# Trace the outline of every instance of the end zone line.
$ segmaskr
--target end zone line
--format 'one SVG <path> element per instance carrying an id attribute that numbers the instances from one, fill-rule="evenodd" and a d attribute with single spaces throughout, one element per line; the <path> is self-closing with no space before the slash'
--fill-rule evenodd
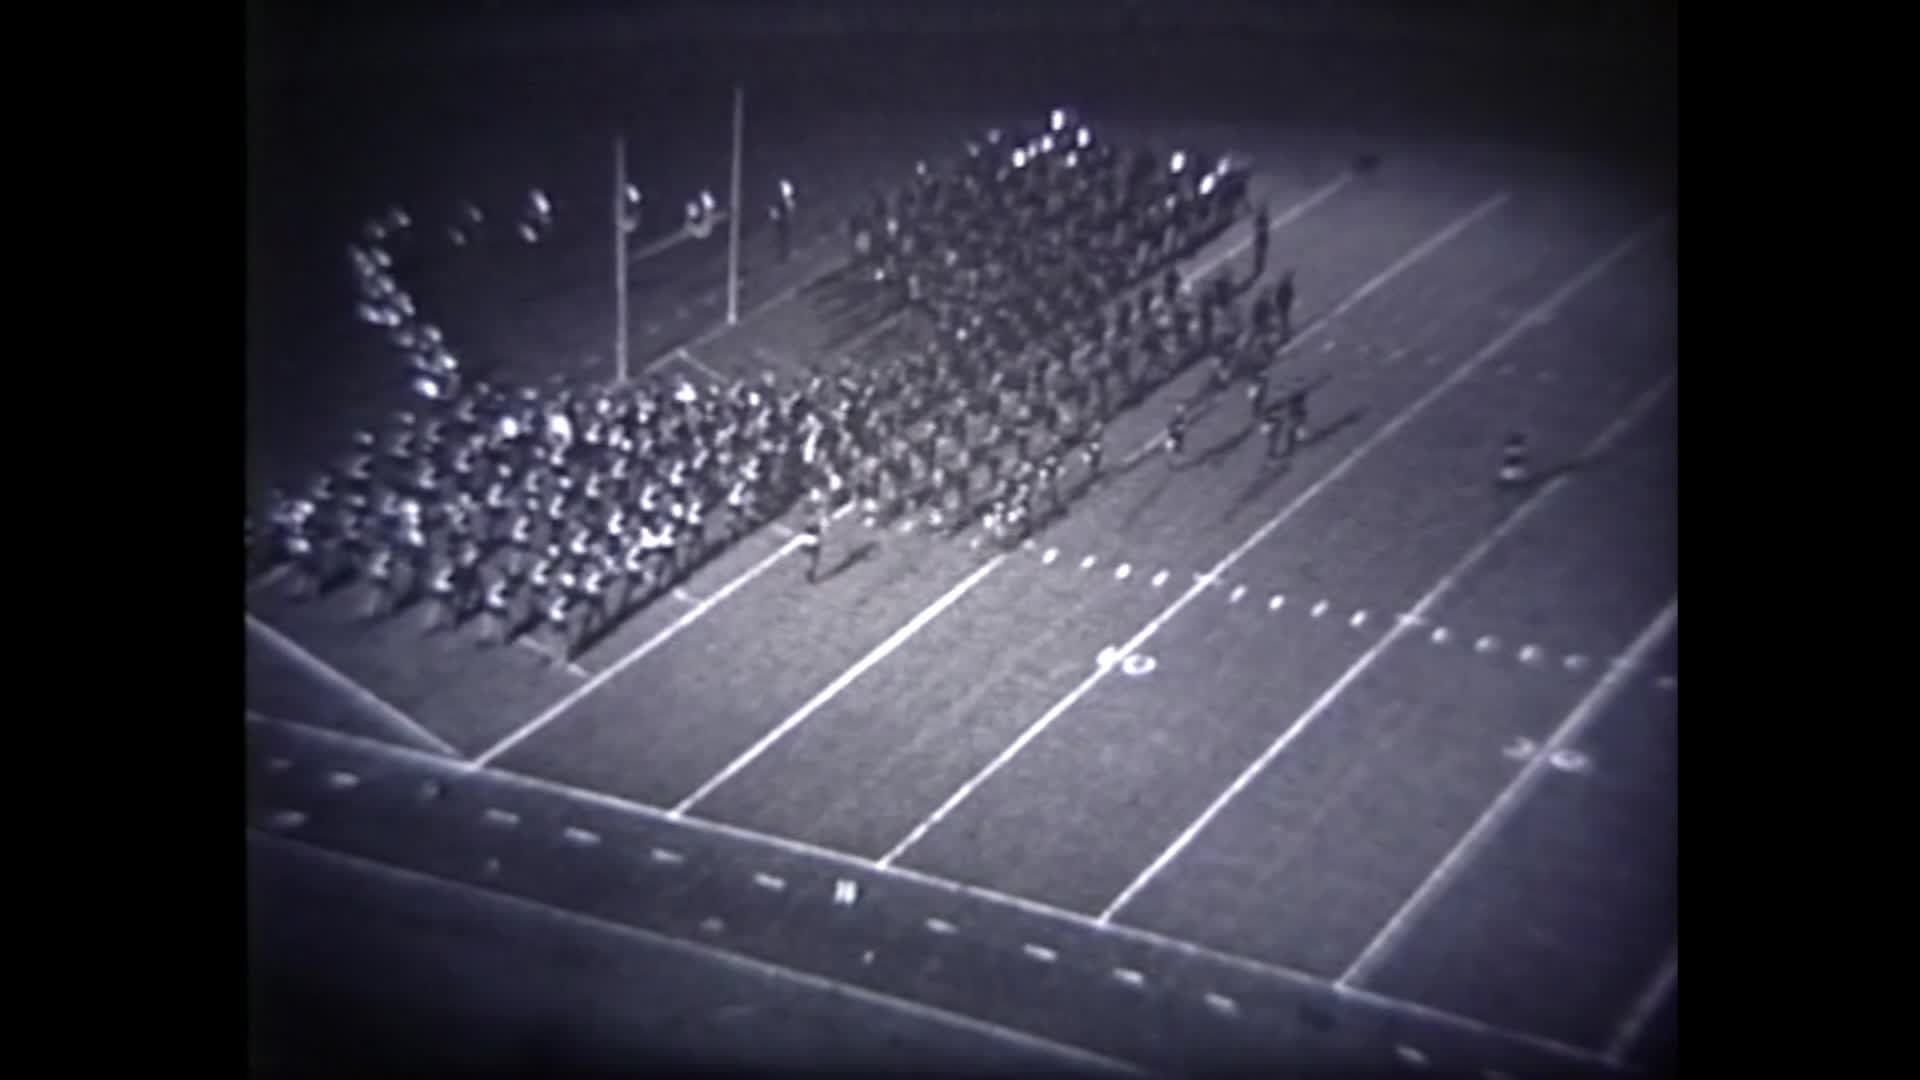
<path id="1" fill-rule="evenodd" d="M 619 814 L 814 859 L 915 884 L 950 895 L 973 899 L 1191 958 L 1216 963 L 1254 977 L 1274 979 L 1312 990 L 1334 994 L 1385 1011 L 1417 1017 L 1457 1030 L 1503 1039 L 1566 1059 L 1591 1064 L 1606 1064 L 1596 1052 L 1418 1003 L 1356 988 L 1341 988 L 1325 977 L 1115 922 L 1100 923 L 1088 914 L 899 866 L 880 866 L 870 858 L 691 814 L 673 820 L 664 809 L 612 795 L 498 767 L 473 768 L 422 751 L 345 732 L 296 724 L 248 713 L 247 721 L 304 738 L 422 767 L 443 770 L 455 777 L 479 777 L 527 792 L 593 806 Z"/>
<path id="2" fill-rule="evenodd" d="M 628 255 L 628 263 L 630 267 L 637 266 L 680 245 L 698 238 L 684 227 L 653 241 Z M 717 225 L 725 222 L 729 215 L 725 209 L 717 209 L 713 216 L 713 223 Z"/>
<path id="3" fill-rule="evenodd" d="M 742 588 L 801 545 L 804 538 L 795 537 L 730 581 L 630 652 L 579 686 L 532 719 L 474 758 L 471 764 L 476 767 L 483 767 L 550 724 L 579 702 L 664 644 L 735 592 Z"/>
<path id="4" fill-rule="evenodd" d="M 1533 786 L 1552 756 L 1597 717 L 1677 624 L 1677 597 L 1666 606 L 1582 699 L 1410 896 L 1335 982 L 1343 986 L 1355 985 L 1375 973 L 1427 903 L 1452 879 L 1455 870 L 1486 840 Z"/>
<path id="5" fill-rule="evenodd" d="M 1285 211 L 1281 216 L 1270 220 L 1266 231 L 1270 234 L 1275 230 L 1289 224 L 1352 182 L 1355 174 L 1348 170 L 1311 194 L 1308 198 Z M 1212 258 L 1189 269 L 1183 276 L 1182 283 L 1188 285 L 1210 274 L 1219 266 L 1252 245 L 1259 230 L 1256 217 L 1246 236 L 1229 248 L 1217 254 Z"/>
<path id="6" fill-rule="evenodd" d="M 1666 997 L 1677 979 L 1677 944 L 1669 953 L 1653 981 L 1636 1001 L 1616 1032 L 1605 1053 L 1607 1060 L 1617 1066 L 1623 1066 L 1625 1057 L 1637 1043 L 1642 1031 Z"/>
<path id="7" fill-rule="evenodd" d="M 865 1004 L 972 1032 L 1107 1072 L 1131 1076 L 1152 1075 L 1139 1066 L 1091 1050 L 993 1022 L 829 977 L 777 964 L 704 943 L 577 912 L 534 899 L 327 848 L 299 840 L 251 830 L 257 842 L 303 852 L 310 857 L 359 870 L 371 876 L 392 878 L 405 883 L 484 897 L 506 906 L 537 912 L 560 923 L 602 934 L 632 939 L 675 953 L 718 962 L 762 978 L 788 982 Z"/>
<path id="8" fill-rule="evenodd" d="M 454 759 L 461 759 L 460 753 L 447 742 L 416 721 L 320 659 L 285 635 L 248 611 L 245 615 L 245 626 L 297 664 L 387 721 L 398 734 Z"/>
<path id="9" fill-rule="evenodd" d="M 835 354 L 848 354 L 897 323 L 904 319 L 908 312 L 903 308 L 858 332 L 845 341 L 835 345 L 831 351 Z"/>
<path id="10" fill-rule="evenodd" d="M 964 783 L 880 859 L 882 865 L 892 865 L 973 793 L 1111 672 L 1121 667 L 1119 661 L 1130 655 L 1272 533 L 1385 440 L 1390 438 L 1448 389 L 1471 373 L 1489 354 L 1483 353 L 1410 405 L 1361 444 L 1211 568 L 1157 616 L 1114 652 L 1116 663 L 1096 666 L 1091 674 L 1032 723 L 996 757 Z M 1502 191 L 1437 233 L 1357 291 L 1343 306 L 1351 305 L 1506 201 L 1510 196 Z"/>
<path id="11" fill-rule="evenodd" d="M 678 360 L 716 380 L 727 381 L 730 377 L 695 357 L 684 345 L 674 350 L 672 357 Z"/>
<path id="12" fill-rule="evenodd" d="M 679 352 L 704 346 L 728 332 L 756 318 L 772 308 L 786 301 L 820 279 L 839 272 L 845 265 L 843 260 L 818 274 L 804 278 L 740 313 L 738 321 L 730 325 L 723 319 L 707 330 L 647 363 L 642 370 L 646 373 L 651 373 L 671 362 Z"/>
<path id="13" fill-rule="evenodd" d="M 1563 487 L 1570 474 L 1562 474 L 1532 493 L 1456 563 L 1399 619 L 1295 719 L 1226 789 L 1101 912 L 1100 919 L 1108 920 L 1192 843 L 1208 824 L 1354 682 L 1399 640 L 1420 626 L 1432 611 L 1479 562 Z M 1659 400 L 1672 385 L 1675 377 L 1669 374 L 1632 403 L 1626 411 L 1599 434 L 1583 452 L 1589 457 L 1600 452 Z M 1475 363 L 1493 354 L 1484 350 Z"/>
<path id="14" fill-rule="evenodd" d="M 864 673 L 885 659 L 1004 563 L 1008 556 L 1003 553 L 992 558 L 911 619 L 888 638 L 841 674 L 786 719 L 678 803 L 668 812 L 670 817 L 677 819 L 750 764 L 792 730 L 824 706 Z"/>

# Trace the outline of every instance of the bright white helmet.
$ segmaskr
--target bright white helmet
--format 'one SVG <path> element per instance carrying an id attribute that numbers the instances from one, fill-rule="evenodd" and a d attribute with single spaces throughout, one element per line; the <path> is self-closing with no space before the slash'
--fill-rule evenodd
<path id="1" fill-rule="evenodd" d="M 1084 149 L 1091 145 L 1092 138 L 1092 134 L 1089 128 L 1082 126 L 1077 131 L 1075 137 L 1075 143 L 1077 147 Z"/>
<path id="2" fill-rule="evenodd" d="M 1051 111 L 1050 120 L 1050 131 L 1057 132 L 1063 130 L 1067 122 L 1067 114 L 1065 109 L 1057 108 Z"/>
<path id="3" fill-rule="evenodd" d="M 1211 194 L 1217 183 L 1220 174 L 1216 173 L 1210 173 L 1201 179 L 1198 189 L 1200 196 L 1207 196 Z"/>
<path id="4" fill-rule="evenodd" d="M 793 185 L 789 180 L 783 178 L 778 181 L 778 186 L 780 193 L 782 199 L 789 202 L 793 201 L 795 197 L 795 191 Z"/>
<path id="5" fill-rule="evenodd" d="M 1040 152 L 1044 154 L 1048 154 L 1052 153 L 1055 147 L 1055 140 L 1051 134 L 1042 137 L 1039 141 Z"/>
<path id="6" fill-rule="evenodd" d="M 1177 175 L 1184 171 L 1187 163 L 1187 157 L 1184 151 L 1176 151 L 1171 155 L 1169 166 L 1171 174 Z"/>
<path id="7" fill-rule="evenodd" d="M 715 198 L 710 191 L 703 189 L 699 197 L 700 202 L 703 208 L 706 212 L 711 213 L 716 208 L 717 204 Z"/>
<path id="8" fill-rule="evenodd" d="M 518 232 L 520 236 L 526 243 L 531 244 L 537 243 L 540 237 L 538 232 L 532 223 L 523 223 L 518 227 Z"/>
<path id="9" fill-rule="evenodd" d="M 551 203 L 545 193 L 537 187 L 531 190 L 529 196 L 529 204 L 537 216 L 543 217 L 550 216 L 552 209 Z"/>
<path id="10" fill-rule="evenodd" d="M 1019 148 L 1014 151 L 1011 158 L 1012 164 L 1015 169 L 1023 169 L 1027 161 L 1027 154 L 1025 148 Z"/>
<path id="11" fill-rule="evenodd" d="M 637 205 L 641 204 L 643 200 L 641 192 L 635 185 L 628 183 L 625 187 L 625 197 L 627 202 L 633 205 Z"/>

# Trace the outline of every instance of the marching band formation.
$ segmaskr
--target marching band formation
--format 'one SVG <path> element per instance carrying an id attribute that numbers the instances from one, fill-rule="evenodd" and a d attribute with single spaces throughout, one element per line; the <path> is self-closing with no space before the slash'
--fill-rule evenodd
<path id="1" fill-rule="evenodd" d="M 1197 398 L 1176 405 L 1161 446 L 1178 465 L 1192 419 L 1241 393 L 1248 423 L 1265 434 L 1269 459 L 1286 459 L 1308 429 L 1307 384 L 1274 385 L 1272 367 L 1293 329 L 1291 271 L 1266 284 L 1269 227 L 1265 209 L 1250 207 L 1243 164 L 1113 146 L 1061 109 L 1034 132 L 989 131 L 943 169 L 920 166 L 902 189 L 879 194 L 850 223 L 849 285 L 877 293 L 912 335 L 848 356 L 802 383 L 767 375 L 726 386 L 648 379 L 624 386 L 538 390 L 464 381 L 439 329 L 420 320 L 373 233 L 352 254 L 364 319 L 385 326 L 410 359 L 424 404 L 354 438 L 351 449 L 299 491 L 270 493 L 261 521 L 248 520 L 249 577 L 274 569 L 304 596 L 355 584 L 370 619 L 419 608 L 434 627 L 473 626 L 487 644 L 538 634 L 570 658 L 730 544 L 798 506 L 810 544 L 809 579 L 818 578 L 828 525 L 847 511 L 875 527 L 914 517 L 951 536 L 976 528 L 995 544 L 1016 544 L 1095 486 L 1104 473 L 1103 425 L 1197 363 L 1210 372 Z M 1254 218 L 1252 274 L 1184 284 L 1176 267 L 1251 211 Z M 771 212 L 782 258 L 796 201 L 785 181 Z M 530 200 L 521 228 L 544 229 L 552 204 Z M 397 209 L 374 224 L 387 231 L 411 225 Z"/>

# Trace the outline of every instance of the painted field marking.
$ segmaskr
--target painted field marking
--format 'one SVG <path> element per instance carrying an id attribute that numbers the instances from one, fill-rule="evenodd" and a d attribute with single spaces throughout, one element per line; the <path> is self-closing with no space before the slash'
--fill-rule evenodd
<path id="1" fill-rule="evenodd" d="M 1222 810 L 1302 732 L 1330 707 L 1340 694 L 1413 626 L 1412 622 L 1398 622 L 1371 646 L 1277 738 L 1141 873 L 1100 913 L 1099 920 L 1107 921 L 1176 858 Z M 1562 474 L 1533 493 L 1443 575 L 1409 611 L 1417 619 L 1425 617 L 1483 557 L 1564 486 L 1569 474 Z M 1600 453 L 1670 389 L 1675 377 L 1669 374 L 1640 396 L 1587 447 L 1585 457 Z M 1652 230 L 1650 226 L 1636 232 L 1537 306 L 1536 310 L 1554 308 L 1625 254 Z M 1522 334 L 1525 324 L 1509 329 L 1415 405 L 1434 400 L 1438 394 Z M 1381 430 L 1387 431 L 1413 414 L 1412 408 Z"/>
<path id="2" fill-rule="evenodd" d="M 787 734 L 832 700 L 862 675 L 885 659 L 1002 565 L 1008 556 L 1003 553 L 989 560 L 920 612 L 760 739 L 679 802 L 670 812 L 675 816 L 683 814 L 753 762 Z"/>
<path id="3" fill-rule="evenodd" d="M 1149 1075 L 1140 1067 L 1088 1050 L 977 1018 L 887 994 L 833 978 L 786 967 L 676 935 L 660 933 L 561 908 L 514 894 L 487 890 L 442 877 L 267 834 L 255 834 L 259 842 L 302 852 L 312 857 L 409 884 L 425 884 L 442 890 L 481 894 L 506 907 L 535 912 L 554 921 L 613 937 L 637 941 L 672 952 L 719 962 L 761 980 L 776 980 L 823 991 L 849 1000 L 991 1037 L 1004 1043 L 1047 1053 L 1065 1063 L 1133 1076 Z M 726 924 L 711 916 L 700 925 L 707 934 L 719 934 Z"/>
<path id="4" fill-rule="evenodd" d="M 1675 597 L 1641 633 L 1622 656 L 1622 663 L 1613 665 L 1575 707 L 1524 766 L 1447 853 L 1335 982 L 1342 986 L 1357 986 L 1377 969 L 1430 900 L 1449 880 L 1456 869 L 1477 849 L 1536 782 L 1556 751 L 1561 749 L 1589 724 L 1626 684 L 1632 671 L 1645 662 L 1677 624 L 1678 610 Z"/>
<path id="5" fill-rule="evenodd" d="M 1400 275 L 1510 200 L 1510 193 L 1502 191 L 1489 198 L 1418 245 L 1351 293 L 1332 308 L 1303 323 L 1293 337 L 1286 341 L 1275 354 L 1276 362 L 1294 350 Z M 1136 459 L 1150 451 L 1164 439 L 1164 433 L 1156 433 L 1131 456 Z M 1328 341 L 1327 350 L 1334 344 Z"/>
<path id="6" fill-rule="evenodd" d="M 577 704 L 670 640 L 730 596 L 759 576 L 804 543 L 804 537 L 795 537 L 759 561 L 617 661 L 607 667 L 473 759 L 473 767 L 484 767 L 559 718 Z"/>
<path id="7" fill-rule="evenodd" d="M 690 814 L 673 820 L 667 810 L 605 793 L 495 767 L 476 769 L 432 753 L 358 735 L 292 724 L 249 712 L 248 723 L 277 730 L 291 737 L 344 749 L 458 778 L 482 777 L 502 785 L 668 827 L 676 827 L 886 877 L 952 897 L 984 903 L 1178 955 L 1183 961 L 1215 963 L 1252 977 L 1272 979 L 1312 990 L 1335 993 L 1352 1002 L 1474 1034 L 1521 1044 L 1570 1061 L 1604 1065 L 1597 1052 L 1414 1002 L 1358 988 L 1339 988 L 1321 976 L 1112 921 L 1102 923 L 1083 913 L 902 866 L 883 867 L 871 858 Z M 679 865 L 686 860 L 679 852 L 653 848 L 654 861 Z"/>
<path id="8" fill-rule="evenodd" d="M 1351 183 L 1355 176 L 1347 171 L 1311 194 L 1307 198 L 1291 207 L 1280 216 L 1269 221 L 1267 232 L 1271 234 L 1275 230 L 1291 223 Z M 1193 283 L 1206 277 L 1222 264 L 1254 244 L 1258 228 L 1249 228 L 1246 236 L 1231 246 L 1187 270 L 1182 276 L 1183 287 L 1190 288 Z"/>
<path id="9" fill-rule="evenodd" d="M 452 758 L 462 757 L 450 744 L 416 721 L 312 654 L 284 634 L 249 612 L 245 616 L 245 625 L 270 645 L 323 681 L 369 709 L 387 722 L 394 732 L 415 743 Z"/>
<path id="10" fill-rule="evenodd" d="M 1204 574 L 1194 584 L 1117 650 L 1123 656 L 1135 651 L 1204 591 L 1314 498 L 1356 466 L 1360 460 L 1398 432 L 1447 391 L 1467 377 L 1498 349 L 1490 347 L 1421 396 L 1359 445 Z M 1109 674 L 1111 666 L 1100 666 L 1023 731 L 1018 737 L 898 842 L 878 861 L 884 866 L 892 865 L 984 783 Z M 1342 308 L 1354 302 L 1503 203 L 1510 197 L 1503 191 L 1430 238 L 1355 293 Z M 1498 337 L 1493 346 L 1502 347 L 1518 334 Z"/>
<path id="11" fill-rule="evenodd" d="M 1617 1065 L 1623 1065 L 1626 1056 L 1637 1043 L 1641 1033 L 1677 981 L 1677 944 L 1669 952 L 1651 983 L 1636 1000 L 1616 1031 L 1605 1052 L 1606 1059 Z"/>

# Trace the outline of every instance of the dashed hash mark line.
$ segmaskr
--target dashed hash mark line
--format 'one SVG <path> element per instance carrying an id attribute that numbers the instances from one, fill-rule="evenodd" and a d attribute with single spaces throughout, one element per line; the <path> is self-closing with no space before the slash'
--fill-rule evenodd
<path id="1" fill-rule="evenodd" d="M 1499 635 L 1485 634 L 1465 639 L 1472 643 L 1471 653 L 1493 659 L 1509 655 L 1525 667 L 1544 669 L 1556 667 L 1570 674 L 1581 674 L 1589 668 L 1591 661 L 1585 653 L 1569 652 L 1556 658 L 1538 643 L 1524 643 L 1508 651 Z M 1250 593 L 1251 585 L 1213 580 L 1212 585 L 1226 590 L 1224 603 L 1235 606 Z M 1375 616 L 1369 608 L 1356 608 L 1342 622 L 1354 630 L 1366 628 Z M 1450 645 L 1458 635 L 1454 629 L 1443 625 L 1433 627 L 1427 639 L 1432 646 Z M 1325 618 L 1339 606 L 1324 598 L 1307 608 L 1293 607 L 1316 620 Z M 1073 562 L 1057 548 L 1049 547 L 1040 554 L 1038 561 L 1043 565 Z M 1289 607 L 1286 594 L 1277 592 L 1270 595 L 1265 608 L 1276 614 Z M 1163 567 L 1144 583 L 1155 589 L 1164 587 L 1173 572 Z M 1125 581 L 1135 577 L 1133 563 L 1120 563 L 1112 574 L 1116 580 Z M 1677 678 L 1669 673 L 1655 681 L 1657 688 L 1667 692 L 1677 690 Z M 1425 626 L 1425 620 L 1404 611 L 1394 616 L 1395 621 Z M 1077 564 L 1082 571 L 1097 566 L 1098 556 L 1088 553 Z M 1195 573 L 1195 581 L 1205 576 Z"/>

